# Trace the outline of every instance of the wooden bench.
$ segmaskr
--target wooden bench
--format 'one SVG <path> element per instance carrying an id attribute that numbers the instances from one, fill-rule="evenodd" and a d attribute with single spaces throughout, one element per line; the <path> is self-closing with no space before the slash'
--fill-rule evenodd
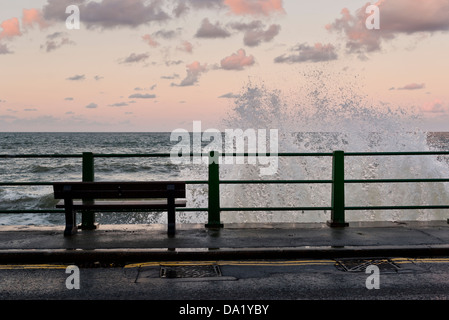
<path id="1" fill-rule="evenodd" d="M 76 219 L 76 211 L 82 210 L 103 211 L 143 211 L 147 210 L 162 211 L 167 210 L 168 216 L 168 236 L 174 236 L 176 227 L 175 214 L 176 207 L 186 207 L 186 200 L 176 198 L 185 198 L 186 194 L 185 182 L 175 182 L 165 181 L 163 182 L 59 182 L 53 184 L 54 194 L 54 199 L 64 199 L 55 206 L 58 208 L 64 208 L 66 224 L 64 232 L 64 236 L 69 236 L 77 232 Z"/>

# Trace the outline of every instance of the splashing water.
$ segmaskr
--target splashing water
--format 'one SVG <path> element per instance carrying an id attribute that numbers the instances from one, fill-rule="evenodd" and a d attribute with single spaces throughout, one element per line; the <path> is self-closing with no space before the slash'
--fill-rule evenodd
<path id="1" fill-rule="evenodd" d="M 419 119 L 419 114 L 410 108 L 392 107 L 389 103 L 371 101 L 362 91 L 358 77 L 350 79 L 341 74 L 331 74 L 319 71 L 304 74 L 303 87 L 289 94 L 269 89 L 262 83 L 247 83 L 224 122 L 227 128 L 279 129 L 279 152 L 331 152 L 335 150 L 350 152 L 428 151 L 427 133 L 417 129 L 415 125 Z M 331 186 L 322 184 L 250 184 L 246 185 L 222 185 L 222 207 L 315 207 L 330 207 Z M 443 183 L 396 183 L 392 184 L 346 184 L 346 206 L 411 205 L 449 205 L 448 185 Z M 437 156 L 397 156 L 345 157 L 345 179 L 376 179 L 443 178 L 447 171 L 447 164 L 437 160 Z M 221 166 L 222 176 L 230 180 L 253 179 L 331 179 L 331 157 L 280 157 L 277 174 L 269 177 L 260 177 L 258 167 L 250 165 Z M 242 212 L 222 212 L 223 222 L 323 222 L 330 219 L 330 212 L 312 211 L 308 212 L 280 211 Z M 447 219 L 447 210 L 387 210 L 383 211 L 368 210 L 364 211 L 346 211 L 347 221 L 438 220 Z"/>
<path id="2" fill-rule="evenodd" d="M 278 130 L 280 152 L 330 152 L 341 149 L 347 152 L 429 151 L 428 133 L 415 128 L 420 115 L 413 110 L 370 99 L 363 91 L 359 77 L 338 73 L 318 71 L 305 72 L 298 77 L 299 88 L 289 91 L 279 84 L 276 89 L 261 82 L 251 81 L 243 87 L 223 123 L 224 127 L 230 129 Z M 10 134 L 1 135 L 0 153 L 55 153 L 79 153 L 93 150 L 98 153 L 133 153 L 170 152 L 170 133 L 88 134 Z M 221 207 L 330 207 L 331 186 L 327 184 L 271 184 L 227 185 L 221 184 Z M 426 156 L 378 156 L 374 157 L 345 157 L 345 179 L 416 178 L 448 178 L 448 157 Z M 403 183 L 399 184 L 346 184 L 346 206 L 405 205 L 449 205 L 449 185 L 444 183 Z M 97 159 L 95 163 L 96 180 L 161 180 L 165 179 L 184 180 L 207 180 L 207 165 L 174 165 L 167 159 Z M 331 179 L 331 157 L 279 157 L 277 174 L 261 177 L 260 167 L 253 165 L 220 165 L 220 178 L 228 180 L 247 180 L 270 179 L 276 180 Z M 79 160 L 29 159 L 2 159 L 0 173 L 1 181 L 79 181 L 81 177 L 81 164 Z M 0 189 L 0 209 L 54 209 L 55 201 L 50 187 L 10 187 Z M 221 218 L 225 222 L 324 222 L 330 219 L 330 211 L 286 211 L 230 212 L 224 211 Z M 346 211 L 347 221 L 442 220 L 449 217 L 449 210 L 369 211 Z M 115 223 L 166 223 L 166 214 L 98 214 L 97 221 L 102 224 Z M 64 224 L 64 215 L 52 214 L 7 215 L 0 215 L 0 224 Z M 188 207 L 207 208 L 207 185 L 187 185 Z M 202 223 L 207 221 L 207 213 L 201 212 L 180 212 L 176 220 L 181 223 Z M 448 149 L 448 139 L 439 148 Z"/>

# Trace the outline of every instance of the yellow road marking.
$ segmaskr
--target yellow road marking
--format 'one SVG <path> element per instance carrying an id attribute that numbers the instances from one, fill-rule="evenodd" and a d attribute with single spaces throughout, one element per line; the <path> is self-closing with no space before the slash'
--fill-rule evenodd
<path id="1" fill-rule="evenodd" d="M 276 261 L 252 260 L 244 261 L 246 260 L 228 261 L 163 261 L 145 262 L 129 264 L 125 265 L 124 268 L 133 268 L 159 266 L 193 266 L 208 265 L 231 266 L 303 266 L 334 265 L 337 260 L 323 259 L 318 259 L 316 260 L 288 260 Z M 0 270 L 49 269 L 65 269 L 70 265 L 46 264 L 13 264 L 1 265 L 0 263 Z M 390 260 L 396 264 L 427 263 L 449 263 L 449 258 L 391 258 Z"/>
<path id="2" fill-rule="evenodd" d="M 127 268 L 143 267 L 156 266 L 188 266 L 211 265 L 218 265 L 225 266 L 223 265 L 246 266 L 289 266 L 312 265 L 324 265 L 335 264 L 335 260 L 289 260 L 287 261 L 173 261 L 165 262 L 167 261 L 152 262 L 129 264 L 124 267 Z"/>
<path id="3" fill-rule="evenodd" d="M 274 261 L 262 261 L 258 260 L 248 261 L 241 260 L 243 261 L 161 261 L 138 263 L 125 265 L 124 268 L 148 267 L 155 266 L 191 266 L 208 265 L 231 266 L 302 266 L 325 265 L 333 265 L 338 262 L 335 260 L 296 260 Z M 449 263 L 449 258 L 390 258 L 391 261 L 397 264 L 420 263 Z"/>
<path id="4" fill-rule="evenodd" d="M 394 258 L 390 260 L 397 264 L 414 263 L 449 263 L 449 258 Z"/>

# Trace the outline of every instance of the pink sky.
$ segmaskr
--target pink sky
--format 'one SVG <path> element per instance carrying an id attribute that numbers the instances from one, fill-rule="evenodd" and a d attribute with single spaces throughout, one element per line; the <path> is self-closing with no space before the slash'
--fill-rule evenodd
<path id="1" fill-rule="evenodd" d="M 423 130 L 449 131 L 449 66 L 447 59 L 449 48 L 449 0 L 383 0 L 376 2 L 380 11 L 380 30 L 370 30 L 365 27 L 367 2 L 355 0 L 342 1 L 328 0 L 305 1 L 289 0 L 187 0 L 183 1 L 105 0 L 1 0 L 0 16 L 0 131 L 171 131 L 177 128 L 191 129 L 192 121 L 201 120 L 205 127 L 220 127 L 221 121 L 234 105 L 234 100 L 249 82 L 258 82 L 288 94 L 300 85 L 305 71 L 316 70 L 343 74 L 347 77 L 359 76 L 361 89 L 375 101 L 402 106 L 419 112 Z M 80 30 L 66 29 L 66 6 L 77 4 L 81 15 Z"/>

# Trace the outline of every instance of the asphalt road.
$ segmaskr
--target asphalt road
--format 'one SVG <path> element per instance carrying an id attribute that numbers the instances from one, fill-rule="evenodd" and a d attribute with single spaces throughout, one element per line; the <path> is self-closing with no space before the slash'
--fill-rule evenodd
<path id="1" fill-rule="evenodd" d="M 67 269 L 68 265 L 0 265 L 0 300 L 7 300 L 172 300 L 196 302 L 218 300 L 222 301 L 255 300 L 261 301 L 280 300 L 443 300 L 449 299 L 449 258 L 398 258 L 356 261 L 334 259 L 300 260 L 290 260 L 214 261 L 210 262 L 192 261 L 139 263 L 113 267 L 91 265 Z M 367 273 L 365 266 L 376 265 L 378 269 Z M 161 275 L 161 268 L 165 273 Z"/>

